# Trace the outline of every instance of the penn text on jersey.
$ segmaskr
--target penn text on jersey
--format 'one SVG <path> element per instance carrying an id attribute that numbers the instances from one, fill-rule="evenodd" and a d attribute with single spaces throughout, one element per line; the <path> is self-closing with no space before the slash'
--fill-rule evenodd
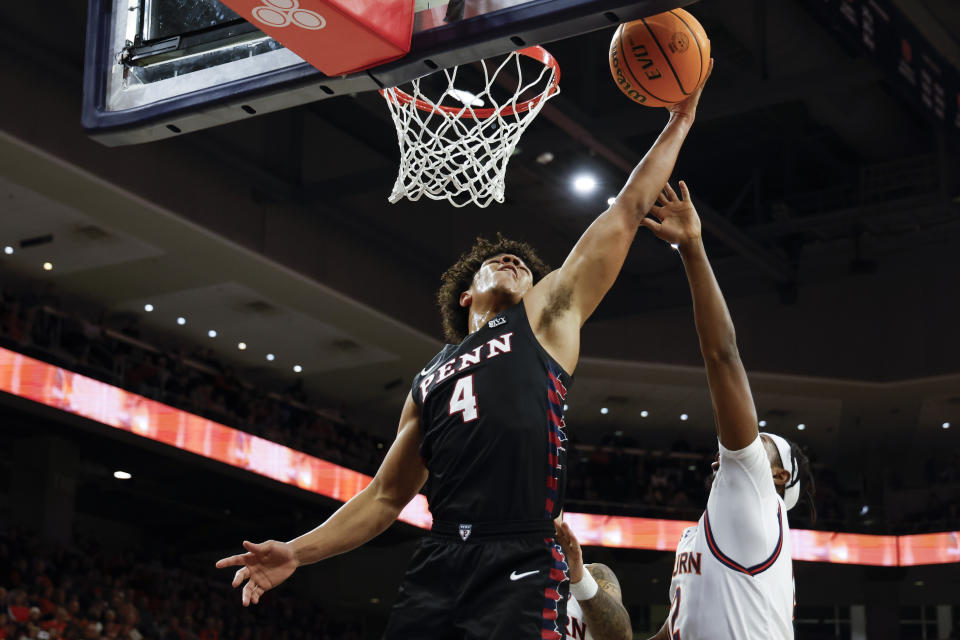
<path id="1" fill-rule="evenodd" d="M 433 373 L 422 379 L 419 386 L 421 397 L 421 402 L 425 400 L 430 390 L 449 377 L 481 362 L 497 356 L 502 353 L 509 353 L 511 349 L 511 339 L 514 332 L 509 332 L 490 340 L 471 351 L 449 360 L 435 369 Z M 459 358 L 459 366 L 454 366 Z"/>

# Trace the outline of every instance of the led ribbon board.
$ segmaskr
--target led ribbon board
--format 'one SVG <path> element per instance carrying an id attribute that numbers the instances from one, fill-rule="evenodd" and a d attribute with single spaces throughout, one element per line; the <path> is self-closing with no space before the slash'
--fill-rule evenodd
<path id="1" fill-rule="evenodd" d="M 261 475 L 342 502 L 349 500 L 371 482 L 371 477 L 279 444 L 189 413 L 96 380 L 0 347 L 0 390 L 51 407 Z M 792 556 L 795 560 L 878 566 L 906 566 L 960 562 L 960 532 L 951 532 L 901 536 L 870 535 L 808 530 L 791 530 Z M 684 529 L 697 523 L 674 520 L 567 513 L 565 517 L 582 544 L 590 545 L 673 552 Z M 417 495 L 405 508 L 398 519 L 426 530 L 431 526 L 432 520 L 425 496 Z"/>

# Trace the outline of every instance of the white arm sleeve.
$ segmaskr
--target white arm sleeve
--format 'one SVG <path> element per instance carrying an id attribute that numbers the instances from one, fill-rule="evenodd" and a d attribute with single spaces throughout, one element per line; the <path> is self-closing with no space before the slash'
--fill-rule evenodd
<path id="1" fill-rule="evenodd" d="M 715 477 L 708 500 L 707 510 L 710 526 L 717 545 L 724 554 L 741 565 L 749 567 L 762 562 L 775 550 L 782 531 L 777 514 L 781 502 L 774 485 L 770 463 L 760 436 L 744 449 L 732 451 L 720 444 L 719 469 Z"/>

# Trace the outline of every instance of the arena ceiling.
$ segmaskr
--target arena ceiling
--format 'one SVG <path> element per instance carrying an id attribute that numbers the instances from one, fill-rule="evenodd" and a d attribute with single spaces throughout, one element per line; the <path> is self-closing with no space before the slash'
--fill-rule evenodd
<path id="1" fill-rule="evenodd" d="M 149 301 L 158 309 L 139 318 L 157 336 L 177 336 L 174 314 L 192 319 L 181 333 L 258 379 L 293 383 L 292 363 L 302 363 L 307 386 L 327 402 L 344 402 L 373 432 L 389 433 L 411 376 L 438 347 L 439 323 L 431 301 L 440 274 L 478 233 L 502 232 L 531 241 L 556 265 L 656 136 L 665 114 L 626 102 L 606 76 L 606 31 L 548 45 L 563 66 L 563 91 L 527 133 L 511 163 L 505 205 L 455 211 L 433 202 L 386 204 L 396 167 L 396 138 L 380 97 L 366 94 L 334 99 L 154 144 L 110 149 L 86 139 L 79 126 L 84 10 L 78 3 L 53 21 L 31 3 L 6 3 L 0 22 L 0 74 L 11 98 L 0 102 L 0 186 L 7 205 L 0 226 L 4 244 L 51 232 L 56 240 L 41 250 L 58 266 L 48 274 L 38 269 L 39 246 L 4 259 L 2 268 L 19 277 L 53 282 L 58 291 L 122 313 L 136 313 Z M 788 428 L 810 423 L 802 439 L 821 445 L 822 457 L 841 455 L 882 433 L 896 436 L 875 446 L 912 446 L 919 427 L 928 445 L 946 446 L 939 424 L 958 412 L 960 345 L 955 277 L 960 270 L 958 146 L 891 90 L 883 72 L 845 48 L 797 1 L 726 0 L 701 2 L 691 7 L 711 36 L 717 67 L 676 174 L 689 182 L 709 230 L 708 247 L 731 304 L 745 361 L 753 373 L 760 411 Z M 679 434 L 698 442 L 712 429 L 686 286 L 676 253 L 642 233 L 617 284 L 586 329 L 571 422 L 594 430 L 622 429 L 669 444 Z M 956 9 L 944 0 L 899 4 L 948 59 L 960 61 Z M 571 193 L 569 178 L 583 169 L 594 172 L 602 188 L 588 199 Z M 638 411 L 677 418 L 682 411 L 696 419 L 643 422 Z M 261 359 L 267 350 L 285 354 L 274 366 Z M 547 166 L 534 160 L 546 150 L 555 157 Z"/>

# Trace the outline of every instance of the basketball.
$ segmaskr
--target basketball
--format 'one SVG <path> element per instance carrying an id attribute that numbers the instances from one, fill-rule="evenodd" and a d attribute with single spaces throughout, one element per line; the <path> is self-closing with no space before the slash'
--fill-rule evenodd
<path id="1" fill-rule="evenodd" d="M 653 107 L 662 107 L 682 101 L 696 90 L 707 74 L 710 57 L 710 42 L 700 23 L 688 12 L 679 8 L 646 18 L 621 24 L 614 33 L 609 52 L 609 62 L 612 75 L 620 91 L 637 103 Z"/>

